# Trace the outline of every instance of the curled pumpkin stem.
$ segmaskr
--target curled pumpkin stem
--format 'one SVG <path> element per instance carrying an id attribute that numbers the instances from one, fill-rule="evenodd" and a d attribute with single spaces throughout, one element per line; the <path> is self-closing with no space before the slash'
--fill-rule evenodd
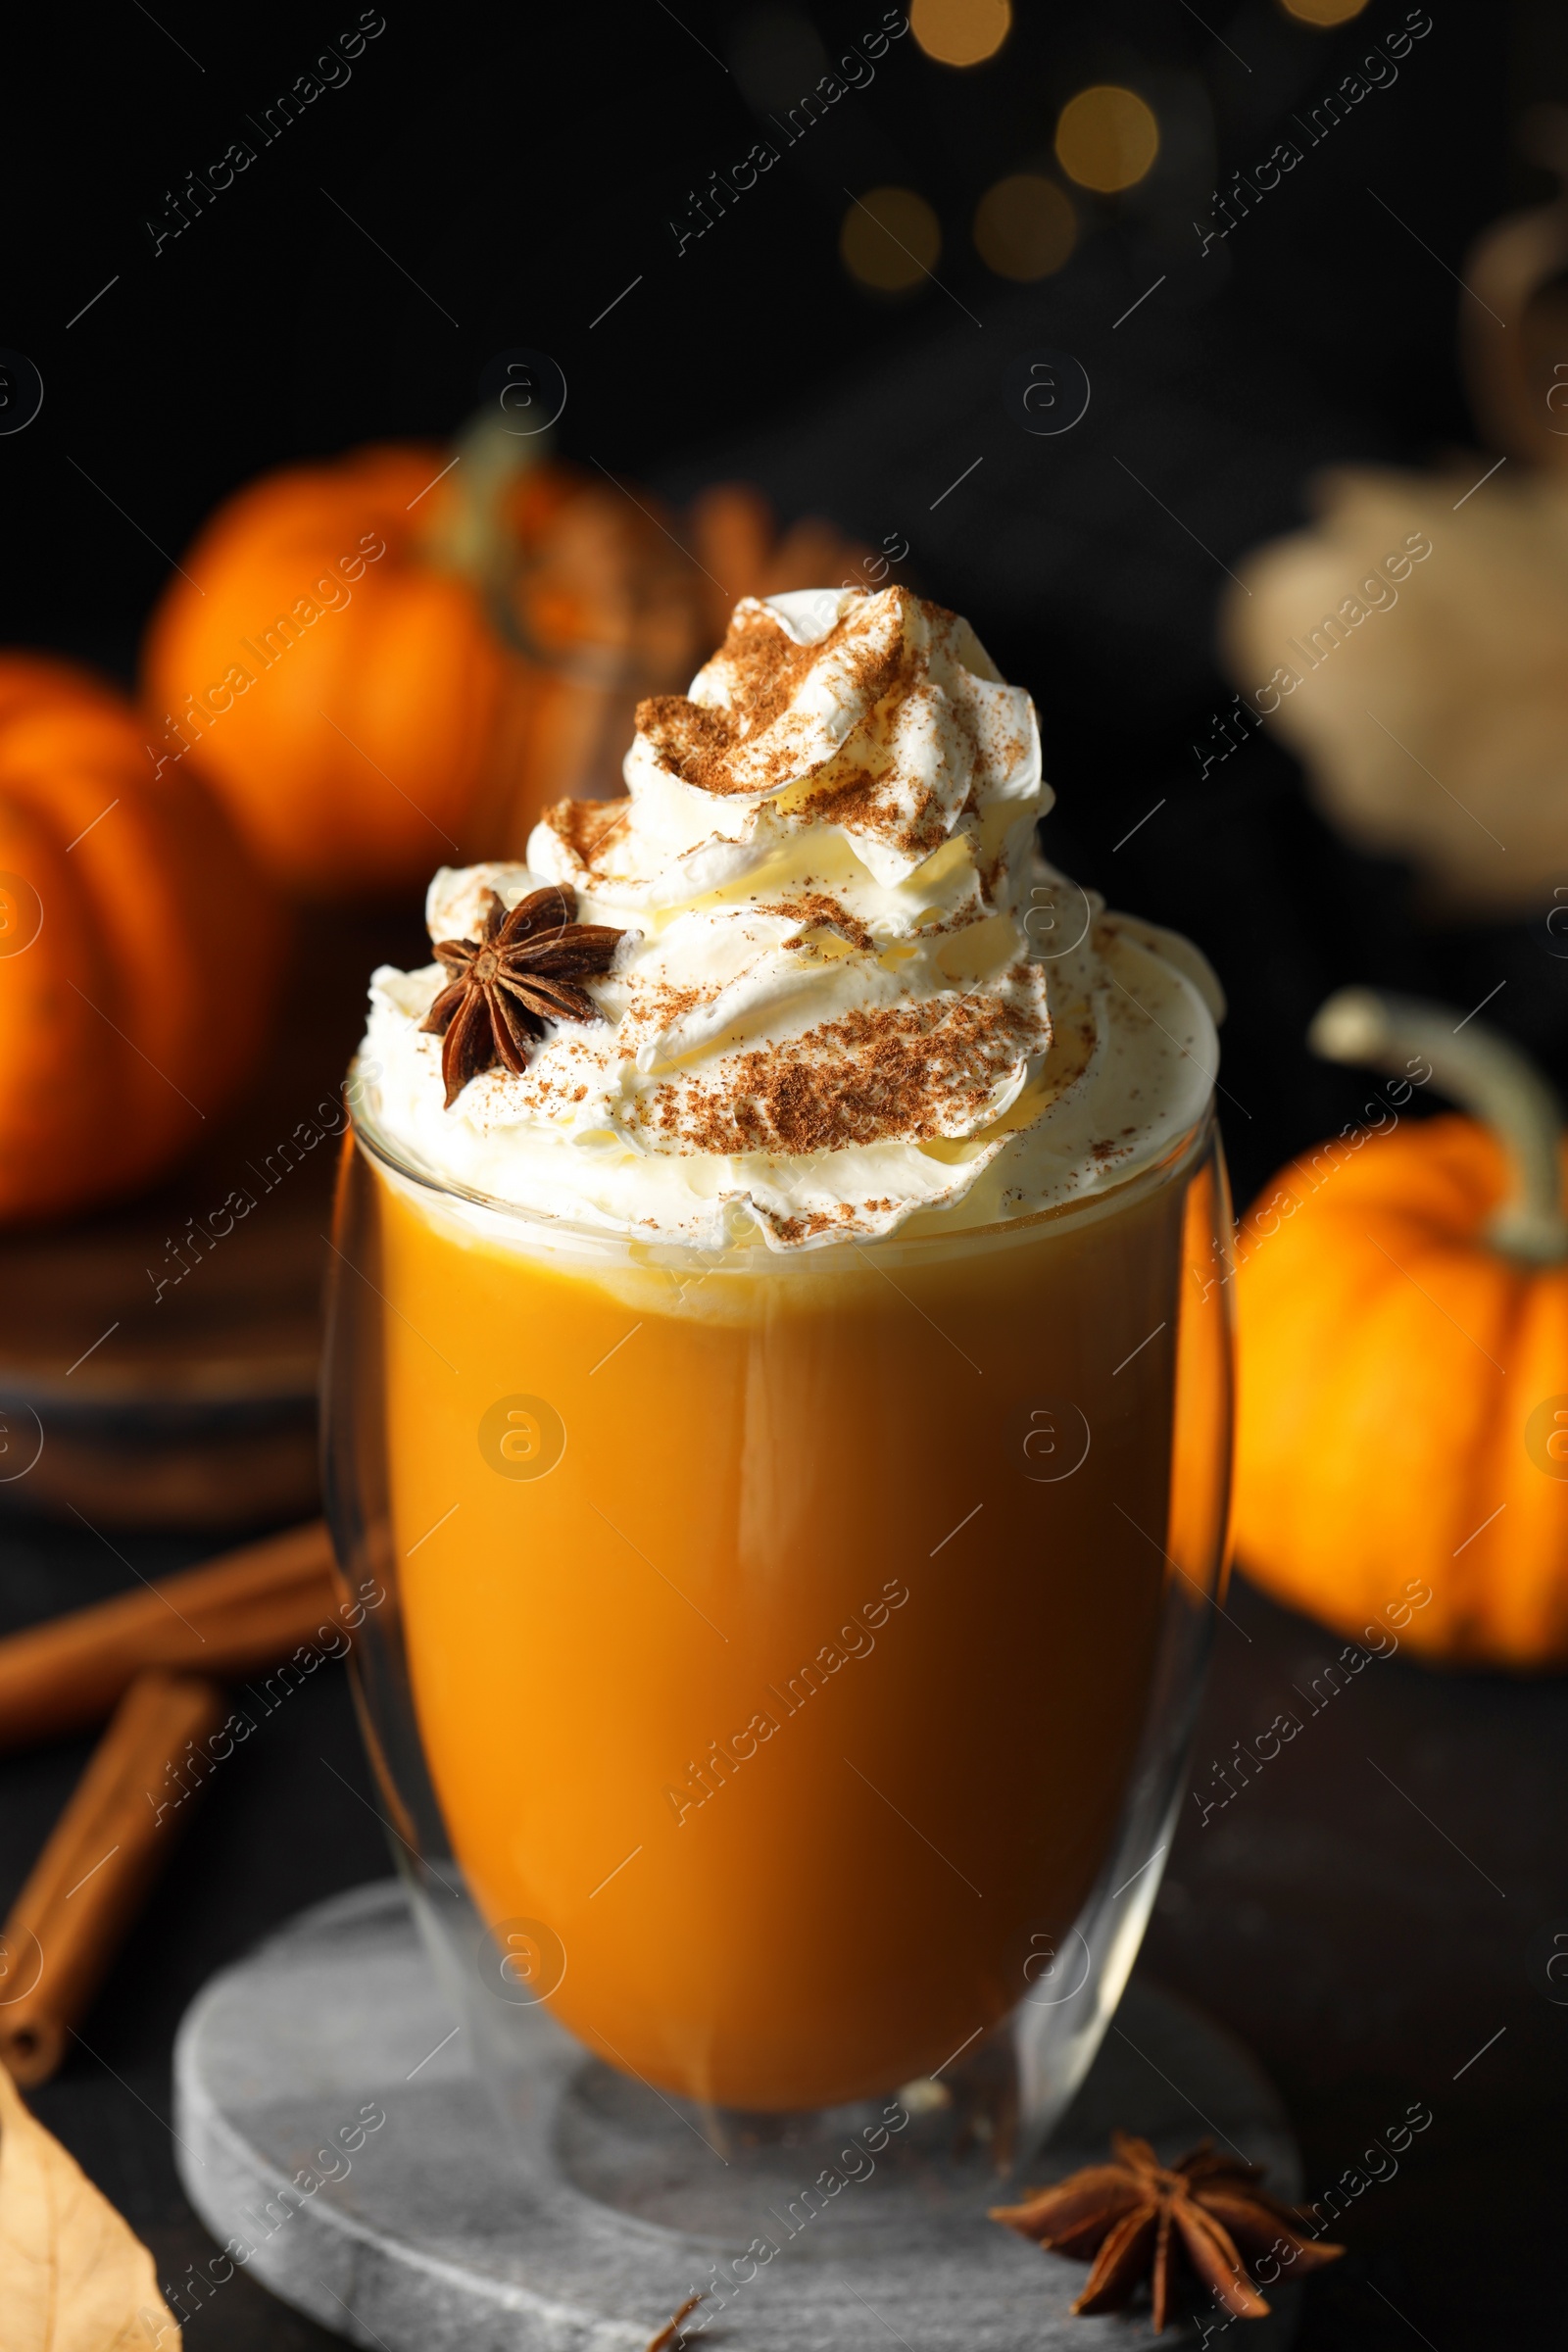
<path id="1" fill-rule="evenodd" d="M 1406 1076 L 1412 1059 L 1425 1059 L 1440 1090 L 1495 1134 L 1507 1156 L 1512 1180 L 1509 1196 L 1489 1221 L 1484 1237 L 1499 1251 L 1537 1265 L 1568 1259 L 1568 1219 L 1564 1216 L 1561 1165 L 1564 1118 L 1556 1094 L 1527 1056 L 1494 1030 L 1472 1020 L 1455 1025 L 1448 1009 L 1427 1002 L 1352 987 L 1336 993 L 1318 1009 L 1307 1035 L 1310 1049 L 1324 1058 Z"/>

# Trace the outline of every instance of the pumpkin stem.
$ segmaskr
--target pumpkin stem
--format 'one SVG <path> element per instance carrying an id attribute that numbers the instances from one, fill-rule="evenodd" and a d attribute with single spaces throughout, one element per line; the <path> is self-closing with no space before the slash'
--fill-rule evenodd
<path id="1" fill-rule="evenodd" d="M 469 421 L 451 444 L 458 462 L 451 474 L 452 495 L 433 509 L 423 536 L 426 557 L 484 588 L 506 573 L 514 555 L 503 518 L 506 497 L 514 479 L 546 458 L 551 437 L 548 430 L 531 435 L 514 434 L 488 407 Z"/>
<path id="2" fill-rule="evenodd" d="M 1318 1009 L 1307 1035 L 1311 1050 L 1326 1059 L 1380 1068 L 1406 1078 L 1411 1062 L 1424 1058 L 1440 1090 L 1494 1133 L 1507 1153 L 1512 1179 L 1510 1196 L 1489 1221 L 1485 1238 L 1499 1250 L 1532 1263 L 1549 1263 L 1568 1257 L 1568 1218 L 1564 1217 L 1560 1156 L 1564 1123 L 1557 1096 L 1529 1058 L 1499 1033 L 1476 1021 L 1451 1022 L 1448 1008 L 1425 1002 L 1353 987 L 1336 993 Z"/>

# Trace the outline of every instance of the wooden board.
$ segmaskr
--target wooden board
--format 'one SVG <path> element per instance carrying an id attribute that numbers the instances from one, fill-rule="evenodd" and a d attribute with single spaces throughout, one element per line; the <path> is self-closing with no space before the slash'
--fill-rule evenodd
<path id="1" fill-rule="evenodd" d="M 306 914 L 273 1052 L 243 1103 L 156 1193 L 67 1226 L 19 1230 L 0 1236 L 0 1510 L 83 1517 L 92 1524 L 223 1530 L 312 1514 L 318 1506 L 316 1401 L 342 1077 L 362 1027 L 366 979 L 376 960 L 421 963 L 428 956 L 415 908 Z"/>

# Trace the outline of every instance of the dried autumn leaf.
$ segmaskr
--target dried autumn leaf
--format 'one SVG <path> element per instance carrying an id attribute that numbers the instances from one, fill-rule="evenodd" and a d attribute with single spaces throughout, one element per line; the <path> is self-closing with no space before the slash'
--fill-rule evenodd
<path id="1" fill-rule="evenodd" d="M 5 2068 L 0 2065 L 0 2352 L 177 2352 L 182 2336 L 159 2291 L 152 2256 L 58 2141 L 29 2114 Z"/>

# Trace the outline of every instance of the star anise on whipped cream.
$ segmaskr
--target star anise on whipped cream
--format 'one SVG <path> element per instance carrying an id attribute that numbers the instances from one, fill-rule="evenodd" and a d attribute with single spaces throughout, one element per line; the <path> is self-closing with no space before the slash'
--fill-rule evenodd
<path id="1" fill-rule="evenodd" d="M 577 981 L 607 971 L 624 932 L 616 928 L 577 923 L 575 893 L 550 884 L 522 900 L 509 911 L 491 890 L 479 939 L 436 942 L 434 953 L 449 978 L 420 1026 L 424 1033 L 444 1035 L 442 1062 L 446 1108 L 450 1108 L 469 1080 L 499 1064 L 515 1076 L 526 1069 L 532 1045 L 545 1035 L 548 1023 L 564 1019 L 595 1021 L 604 1015 Z"/>
<path id="2" fill-rule="evenodd" d="M 1298 2277 L 1337 2258 L 1345 2249 L 1304 2235 L 1301 2216 L 1259 2189 L 1260 2169 L 1214 2153 L 1207 2139 L 1171 2167 L 1162 2166 L 1149 2142 L 1116 2131 L 1112 2135 L 1113 2162 L 1083 2169 L 1013 2207 L 993 2208 L 991 2216 L 1048 2250 L 1094 2264 L 1072 2313 L 1087 2316 L 1125 2307 L 1146 2278 L 1152 2285 L 1153 2330 L 1161 2332 L 1179 2287 L 1195 2278 L 1234 2318 L 1262 2318 L 1270 2309 L 1247 2268 L 1272 2256 L 1275 2276 Z"/>

